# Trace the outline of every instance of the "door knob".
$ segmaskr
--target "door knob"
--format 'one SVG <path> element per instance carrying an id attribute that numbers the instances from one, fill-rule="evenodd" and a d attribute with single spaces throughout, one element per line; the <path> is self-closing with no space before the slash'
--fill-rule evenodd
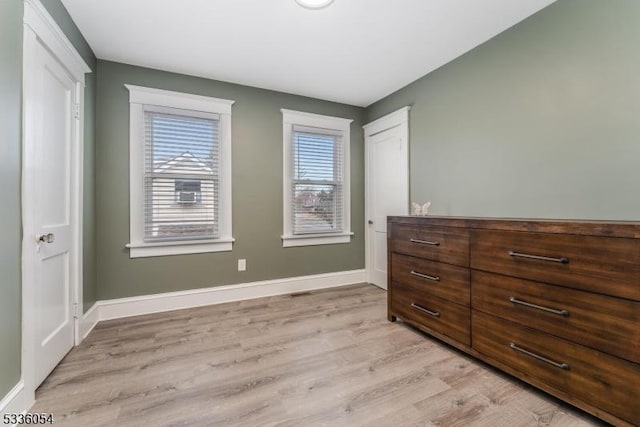
<path id="1" fill-rule="evenodd" d="M 49 233 L 47 234 L 43 234 L 38 236 L 38 242 L 41 243 L 54 243 L 55 239 L 55 235 L 53 233 Z"/>
<path id="2" fill-rule="evenodd" d="M 374 223 L 373 220 L 368 220 L 368 224 L 371 225 L 375 224 Z"/>

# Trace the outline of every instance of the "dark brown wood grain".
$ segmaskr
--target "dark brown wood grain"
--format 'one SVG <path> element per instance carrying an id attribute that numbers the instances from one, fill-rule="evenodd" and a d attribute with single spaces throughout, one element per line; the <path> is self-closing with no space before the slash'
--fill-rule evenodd
<path id="1" fill-rule="evenodd" d="M 464 217 L 440 216 L 429 215 L 427 216 L 388 216 L 388 223 L 400 224 L 415 225 L 422 226 L 427 225 L 436 226 L 453 227 L 468 228 L 468 223 L 467 225 L 468 218 Z"/>
<path id="2" fill-rule="evenodd" d="M 468 268 L 465 268 L 400 254 L 392 253 L 390 257 L 394 280 L 401 283 L 417 292 L 424 292 L 466 306 L 470 306 L 470 273 Z M 420 274 L 439 278 L 439 280 L 432 280 L 415 275 Z"/>
<path id="3" fill-rule="evenodd" d="M 632 363 L 526 327 L 482 313 L 474 311 L 472 316 L 473 320 L 473 348 L 488 358 L 501 362 L 528 377 L 535 378 L 552 387 L 607 411 L 633 424 L 640 425 L 640 365 Z M 510 348 L 511 343 L 559 363 L 566 363 L 570 368 L 561 369 Z"/>
<path id="4" fill-rule="evenodd" d="M 556 234 L 566 234 L 629 238 L 640 238 L 640 221 L 613 221 L 591 220 L 568 220 L 546 219 L 463 217 L 444 216 L 392 216 L 388 217 L 388 221 L 393 223 L 415 225 L 426 225 L 496 230 L 530 232 L 536 232 Z"/>
<path id="5" fill-rule="evenodd" d="M 392 245 L 392 225 L 388 220 L 387 225 L 387 317 L 388 321 L 393 322 L 397 320 L 396 316 L 392 312 L 393 289 L 392 284 L 393 271 L 392 266 L 390 253 L 390 249 Z"/>
<path id="6" fill-rule="evenodd" d="M 465 267 L 469 266 L 469 232 L 464 229 L 450 227 L 430 226 L 417 226 L 402 224 L 391 224 L 391 241 L 390 250 L 394 252 Z M 437 245 L 431 245 L 412 242 L 411 239 L 424 241 L 437 242 Z"/>
<path id="7" fill-rule="evenodd" d="M 565 286 L 629 299 L 640 300 L 640 240 L 635 239 L 566 235 L 485 230 L 472 230 L 471 235 L 471 268 Z M 568 259 L 568 263 L 563 263 L 510 256 L 510 251 L 531 255 Z"/>
<path id="8" fill-rule="evenodd" d="M 427 328 L 452 338 L 465 345 L 470 346 L 470 308 L 437 297 L 431 294 L 417 290 L 413 287 L 394 281 L 392 285 L 394 290 L 394 296 L 392 302 L 392 314 L 403 319 L 407 319 L 420 324 Z M 433 312 L 437 312 L 438 316 L 429 315 L 413 307 L 412 304 L 416 304 Z"/>
<path id="9" fill-rule="evenodd" d="M 557 234 L 579 235 L 609 237 L 630 238 L 640 238 L 640 222 L 620 221 L 569 220 L 522 219 L 490 219 L 468 218 L 467 223 L 468 228 L 528 232 L 535 232 Z"/>
<path id="10" fill-rule="evenodd" d="M 592 348 L 635 362 L 640 362 L 640 302 L 617 298 L 490 273 L 473 271 L 472 276 L 473 289 L 472 308 L 477 310 L 546 332 Z M 560 315 L 510 302 L 510 296 L 522 301 L 557 310 L 566 310 L 568 315 Z"/>
<path id="11" fill-rule="evenodd" d="M 452 217 L 402 217 L 388 217 L 389 307 L 390 318 L 395 316 L 445 342 L 616 425 L 639 425 L 640 355 L 640 222 L 535 220 Z M 443 325 L 411 310 L 411 302 L 423 300 L 429 309 L 436 310 L 438 300 L 460 307 L 434 295 L 434 286 L 423 286 L 409 274 L 411 270 L 432 275 L 452 265 L 462 269 L 468 265 L 471 279 L 471 348 L 462 331 L 467 327 L 467 315 L 449 317 Z M 509 345 L 513 340 L 523 341 L 526 349 L 540 351 L 545 357 L 570 364 L 568 370 L 560 369 L 512 349 Z M 446 251 L 409 244 L 408 239 L 444 241 L 448 236 Z M 559 311 L 566 310 L 567 316 L 513 303 L 510 297 Z M 458 294 L 438 295 L 460 303 L 467 296 L 464 289 Z M 509 255 L 510 251 L 530 255 L 567 260 L 534 259 Z M 465 264 L 465 253 L 470 259 Z"/>

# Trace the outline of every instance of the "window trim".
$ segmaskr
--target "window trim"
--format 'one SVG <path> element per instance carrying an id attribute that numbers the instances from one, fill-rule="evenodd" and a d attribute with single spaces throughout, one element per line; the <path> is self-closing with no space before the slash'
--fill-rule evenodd
<path id="1" fill-rule="evenodd" d="M 283 247 L 293 247 L 330 244 L 349 243 L 354 233 L 351 230 L 350 189 L 350 126 L 354 120 L 284 109 L 280 109 L 283 116 L 283 234 L 281 238 L 283 242 Z M 343 216 L 344 231 L 337 233 L 301 234 L 293 235 L 291 217 L 292 213 L 291 209 L 292 197 L 291 187 L 292 179 L 292 170 L 291 153 L 293 149 L 293 126 L 320 128 L 341 133 L 343 140 L 343 197 Z"/>
<path id="2" fill-rule="evenodd" d="M 129 250 L 132 258 L 228 251 L 232 251 L 234 239 L 232 233 L 231 136 L 231 108 L 235 101 L 125 84 L 129 92 L 130 116 L 130 133 L 129 137 L 130 157 L 129 171 L 130 193 L 130 242 L 125 245 Z M 218 114 L 220 122 L 219 126 L 220 160 L 220 194 L 219 225 L 220 237 L 216 239 L 200 239 L 149 243 L 144 241 L 144 163 L 145 153 L 144 130 L 144 106 L 160 107 Z"/>

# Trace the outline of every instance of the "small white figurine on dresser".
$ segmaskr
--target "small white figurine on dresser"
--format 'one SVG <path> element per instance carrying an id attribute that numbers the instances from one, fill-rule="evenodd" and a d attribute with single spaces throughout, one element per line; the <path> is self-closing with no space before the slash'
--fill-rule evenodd
<path id="1" fill-rule="evenodd" d="M 422 205 L 419 204 L 415 202 L 412 202 L 412 207 L 411 214 L 413 215 L 420 216 L 424 216 L 428 215 L 428 210 L 431 204 L 431 201 L 428 201 Z"/>

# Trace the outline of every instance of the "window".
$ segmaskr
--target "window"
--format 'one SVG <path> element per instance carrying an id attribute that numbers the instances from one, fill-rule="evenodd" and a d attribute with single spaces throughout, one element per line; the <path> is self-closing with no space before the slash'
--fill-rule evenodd
<path id="1" fill-rule="evenodd" d="M 231 223 L 231 107 L 233 101 L 127 85 L 130 95 L 130 201 L 131 241 L 128 245 L 131 258 L 140 257 L 223 251 L 232 250 Z"/>
<path id="2" fill-rule="evenodd" d="M 284 158 L 284 225 L 283 246 L 287 247 L 350 242 L 350 210 L 349 149 L 351 120 L 287 110 L 282 110 L 283 116 Z"/>

